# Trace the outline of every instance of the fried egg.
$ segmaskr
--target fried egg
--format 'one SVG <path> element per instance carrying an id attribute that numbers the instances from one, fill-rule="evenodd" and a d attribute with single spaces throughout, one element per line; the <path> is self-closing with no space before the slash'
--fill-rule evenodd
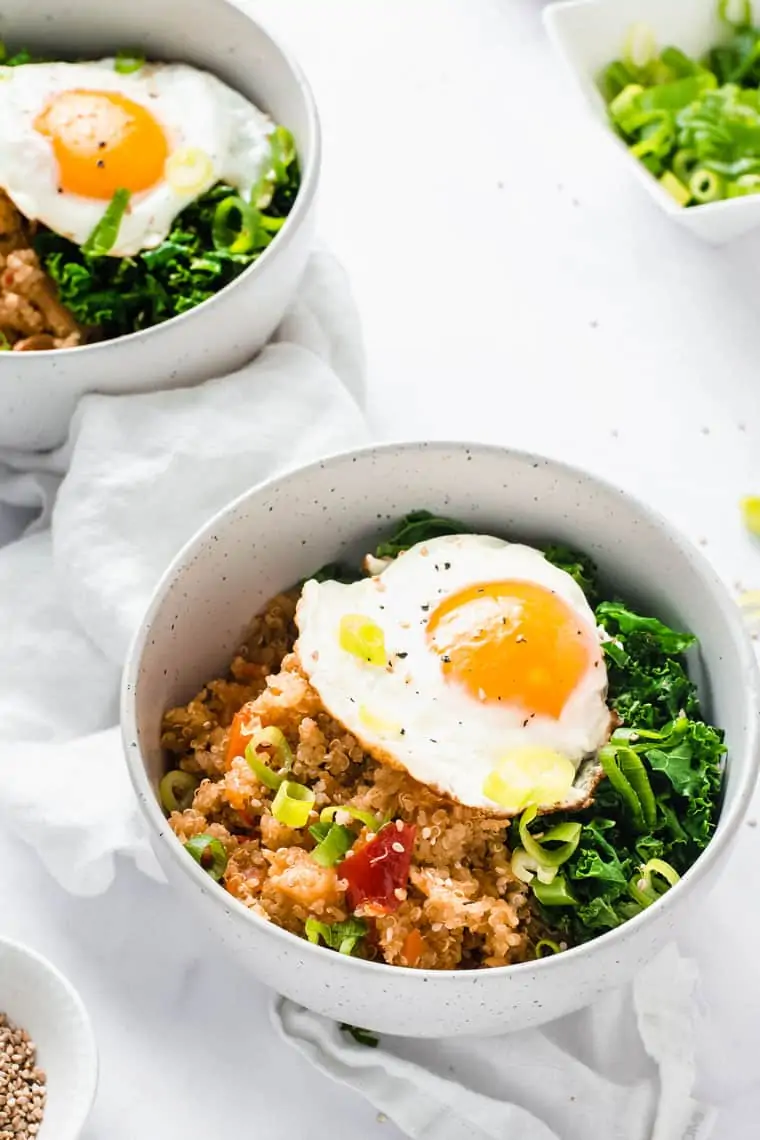
<path id="1" fill-rule="evenodd" d="M 127 189 L 132 195 L 110 255 L 128 256 L 157 246 L 166 238 L 178 213 L 220 180 L 232 185 L 248 198 L 270 157 L 269 137 L 274 127 L 268 116 L 213 75 L 184 64 L 144 64 L 128 75 L 117 71 L 114 59 L 77 63 L 53 62 L 0 68 L 0 185 L 27 219 L 44 223 L 49 229 L 81 246 L 97 226 L 116 190 Z"/>
<path id="2" fill-rule="evenodd" d="M 607 677 L 600 639 L 591 608 L 578 584 L 536 549 L 481 535 L 454 535 L 412 547 L 375 576 L 353 584 L 307 581 L 296 610 L 298 659 L 328 711 L 348 729 L 377 760 L 396 767 L 455 802 L 502 815 L 515 815 L 531 802 L 540 807 L 582 807 L 596 781 L 582 761 L 595 756 L 610 734 L 611 715 L 606 703 Z"/>

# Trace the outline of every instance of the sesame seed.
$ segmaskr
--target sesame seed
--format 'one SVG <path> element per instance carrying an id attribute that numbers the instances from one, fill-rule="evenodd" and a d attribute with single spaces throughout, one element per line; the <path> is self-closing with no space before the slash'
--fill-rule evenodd
<path id="1" fill-rule="evenodd" d="M 404 826 L 403 821 L 399 820 L 396 820 L 396 827 L 397 831 L 402 832 L 404 828 Z"/>
<path id="2" fill-rule="evenodd" d="M 407 897 L 407 891 L 403 888 L 394 888 L 394 896 L 400 901 L 404 901 Z"/>
<path id="3" fill-rule="evenodd" d="M 392 850 L 397 853 L 404 853 L 404 846 L 399 842 L 395 841 L 392 845 Z"/>

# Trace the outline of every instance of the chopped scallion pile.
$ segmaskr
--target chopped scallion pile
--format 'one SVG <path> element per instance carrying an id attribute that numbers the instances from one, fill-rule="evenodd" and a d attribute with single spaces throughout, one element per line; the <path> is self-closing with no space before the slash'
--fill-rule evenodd
<path id="1" fill-rule="evenodd" d="M 659 50 L 652 29 L 639 23 L 631 28 L 623 46 L 622 57 L 608 65 L 599 80 L 614 130 L 680 207 L 692 207 L 760 192 L 760 27 L 756 27 L 750 0 L 719 0 L 718 11 L 727 35 L 701 58 L 692 57 L 672 45 Z"/>

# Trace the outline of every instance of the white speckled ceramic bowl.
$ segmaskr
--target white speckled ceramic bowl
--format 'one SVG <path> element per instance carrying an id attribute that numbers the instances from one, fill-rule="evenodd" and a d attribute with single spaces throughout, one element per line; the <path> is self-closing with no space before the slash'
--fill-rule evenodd
<path id="1" fill-rule="evenodd" d="M 50 58 L 105 57 L 124 47 L 141 49 L 151 59 L 186 62 L 212 72 L 293 131 L 302 165 L 302 182 L 298 198 L 282 230 L 263 255 L 232 284 L 204 304 L 164 324 L 122 338 L 76 349 L 45 352 L 0 354 L 0 446 L 42 450 L 60 444 L 66 437 L 71 416 L 80 397 L 89 391 L 112 394 L 189 386 L 240 367 L 267 342 L 294 296 L 311 247 L 320 163 L 320 131 L 314 99 L 300 68 L 263 28 L 225 0 L 160 0 L 39 0 L 6 0 L 0 12 L 0 39 L 14 47 L 23 46 Z"/>
<path id="2" fill-rule="evenodd" d="M 47 1075 L 47 1101 L 38 1140 L 77 1140 L 89 1115 L 96 1093 L 98 1070 L 96 1047 L 88 1016 L 80 998 L 71 985 L 53 965 L 37 953 L 15 942 L 0 938 L 0 1009 L 17 1027 L 27 1031 L 37 1047 L 37 1064 Z"/>
<path id="3" fill-rule="evenodd" d="M 753 652 L 734 605 L 705 559 L 659 515 L 614 487 L 582 471 L 537 456 L 491 447 L 444 443 L 388 445 L 330 458 L 253 489 L 220 513 L 185 547 L 162 581 L 135 640 L 125 672 L 121 721 L 130 772 L 156 852 L 170 881 L 204 922 L 259 978 L 286 995 L 333 1018 L 395 1034 L 422 1036 L 496 1032 L 538 1024 L 585 1005 L 605 988 L 625 981 L 671 937 L 692 897 L 705 890 L 723 864 L 747 806 L 758 772 L 758 675 Z M 666 620 L 697 633 L 702 647 L 692 666 L 710 715 L 725 729 L 729 753 L 724 809 L 711 846 L 672 891 L 634 920 L 586 945 L 543 961 L 474 972 L 419 971 L 356 960 L 311 945 L 260 919 L 216 885 L 184 851 L 166 824 L 155 793 L 163 767 L 159 729 L 164 709 L 186 701 L 207 680 L 225 670 L 251 617 L 270 597 L 330 560 L 359 557 L 404 513 L 420 506 L 447 513 L 478 529 L 534 542 L 569 542 L 593 556 L 611 588 Z"/>

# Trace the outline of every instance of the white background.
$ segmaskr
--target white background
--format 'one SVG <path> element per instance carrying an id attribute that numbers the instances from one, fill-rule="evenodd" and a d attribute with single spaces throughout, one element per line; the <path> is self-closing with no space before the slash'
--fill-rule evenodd
<path id="1" fill-rule="evenodd" d="M 760 491 L 760 233 L 716 252 L 671 226 L 641 192 L 583 109 L 548 48 L 536 0 L 251 0 L 251 7 L 289 42 L 312 79 L 326 135 L 321 232 L 349 269 L 364 318 L 370 367 L 369 412 L 378 437 L 468 437 L 536 449 L 583 464 L 653 500 L 703 546 L 732 589 L 760 584 L 760 551 L 742 532 L 737 506 L 741 494 Z M 115 888 L 102 900 L 73 900 L 56 889 L 29 852 L 0 835 L 0 910 L 3 932 L 24 939 L 51 957 L 79 988 L 92 1014 L 102 1057 L 101 1089 L 84 1140 L 178 1140 L 182 1137 L 259 1136 L 272 1140 L 336 1136 L 395 1140 L 400 1135 L 359 1098 L 318 1076 L 276 1039 L 267 1021 L 267 992 L 219 955 L 168 892 L 122 867 Z M 705 995 L 715 1025 L 703 1061 L 702 1094 L 726 1103 L 716 1140 L 748 1140 L 757 1136 L 760 973 L 758 967 L 760 831 L 756 807 L 719 889 L 694 917 L 684 944 L 702 963 Z"/>

